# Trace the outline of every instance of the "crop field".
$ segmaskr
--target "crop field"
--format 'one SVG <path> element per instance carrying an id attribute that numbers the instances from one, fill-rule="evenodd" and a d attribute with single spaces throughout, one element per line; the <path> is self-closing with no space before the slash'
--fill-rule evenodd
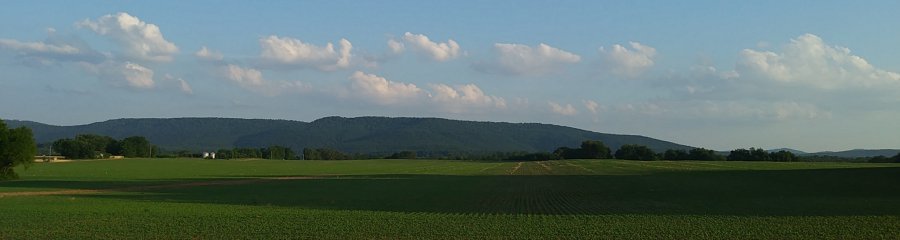
<path id="1" fill-rule="evenodd" d="M 117 239 L 139 238 L 188 239 L 260 239 L 264 238 L 353 239 L 487 238 L 729 239 L 740 238 L 767 239 L 900 239 L 900 164 L 729 162 L 670 161 L 570 160 L 533 162 L 486 162 L 427 160 L 294 161 L 256 160 L 130 159 L 33 164 L 29 169 L 16 169 L 23 179 L 0 183 L 0 239 L 96 238 Z"/>

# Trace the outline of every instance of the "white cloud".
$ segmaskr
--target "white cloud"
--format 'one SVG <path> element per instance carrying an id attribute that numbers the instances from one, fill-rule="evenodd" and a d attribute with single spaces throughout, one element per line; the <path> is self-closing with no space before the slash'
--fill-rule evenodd
<path id="1" fill-rule="evenodd" d="M 155 83 L 153 79 L 154 71 L 150 69 L 140 65 L 130 62 L 126 62 L 122 71 L 123 76 L 127 82 L 131 87 L 143 89 L 149 89 L 154 87 Z"/>
<path id="2" fill-rule="evenodd" d="M 398 41 L 394 39 L 389 39 L 387 43 L 387 44 L 389 48 L 393 54 L 398 54 L 402 53 L 405 49 L 405 47 L 403 43 Z"/>
<path id="3" fill-rule="evenodd" d="M 233 64 L 229 64 L 226 69 L 225 76 L 229 79 L 242 86 L 249 87 L 254 87 L 261 86 L 265 83 L 261 72 L 255 69 L 251 68 L 243 68 Z"/>
<path id="4" fill-rule="evenodd" d="M 784 47 L 782 52 L 760 51 L 745 49 L 740 53 L 740 60 L 735 68 L 741 76 L 757 80 L 767 80 L 789 84 L 797 84 L 830 90 L 848 87 L 872 87 L 887 84 L 895 84 L 900 83 L 900 74 L 876 68 L 861 57 L 852 54 L 849 48 L 837 46 L 829 46 L 818 36 L 811 34 L 805 34 L 793 39 Z"/>
<path id="5" fill-rule="evenodd" d="M 339 42 L 339 48 L 336 50 L 333 44 L 329 42 L 323 47 L 318 46 L 295 39 L 287 37 L 279 37 L 273 35 L 259 40 L 262 49 L 261 58 L 266 62 L 284 66 L 313 67 L 323 71 L 332 71 L 349 67 L 352 55 L 351 51 L 353 47 L 350 41 L 342 38 Z"/>
<path id="6" fill-rule="evenodd" d="M 656 118 L 697 120 L 698 119 L 707 120 L 742 122 L 777 121 L 822 119 L 831 117 L 831 112 L 823 110 L 812 104 L 792 101 L 750 101 L 746 100 L 736 101 L 684 100 L 682 101 L 666 101 L 631 103 L 618 105 L 613 109 L 620 114 L 646 116 L 652 116 Z"/>
<path id="7" fill-rule="evenodd" d="M 12 50 L 19 51 L 27 53 L 44 53 L 51 54 L 68 55 L 72 55 L 77 54 L 81 52 L 79 49 L 69 45 L 57 45 L 49 44 L 42 42 L 21 42 L 16 40 L 8 39 L 0 39 L 0 47 Z"/>
<path id="8" fill-rule="evenodd" d="M 213 61 L 219 61 L 223 60 L 224 56 L 221 52 L 208 49 L 206 46 L 202 46 L 198 51 L 194 53 L 195 57 L 202 60 Z"/>
<path id="9" fill-rule="evenodd" d="M 503 109 L 507 108 L 507 102 L 503 98 L 486 94 L 477 85 L 471 84 L 452 86 L 444 84 L 429 84 L 430 91 L 420 88 L 414 84 L 392 81 L 380 76 L 357 71 L 348 78 L 351 80 L 349 94 L 378 105 L 402 107 L 423 107 L 430 111 L 457 113 L 480 111 L 487 109 Z"/>
<path id="10" fill-rule="evenodd" d="M 275 96 L 290 92 L 304 92 L 308 91 L 310 87 L 305 83 L 298 81 L 272 81 L 264 79 L 262 73 L 257 69 L 241 67 L 233 64 L 230 64 L 223 68 L 223 73 L 225 77 L 243 88 L 268 96 Z"/>
<path id="11" fill-rule="evenodd" d="M 498 55 L 495 62 L 487 63 L 476 65 L 476 69 L 481 70 L 486 72 L 519 75 L 538 75 L 558 71 L 563 65 L 577 63 L 581 61 L 581 57 L 577 55 L 542 43 L 535 47 L 519 44 L 512 44 L 496 43 L 494 47 Z"/>
<path id="12" fill-rule="evenodd" d="M 599 50 L 604 57 L 608 68 L 612 73 L 620 76 L 632 78 L 637 77 L 654 65 L 654 60 L 656 56 L 656 49 L 652 47 L 641 44 L 637 42 L 629 42 L 631 49 L 622 46 L 617 44 L 613 45 L 609 50 L 602 47 Z"/>
<path id="13" fill-rule="evenodd" d="M 131 62 L 118 63 L 111 61 L 106 61 L 102 63 L 96 64 L 85 62 L 80 62 L 79 65 L 80 66 L 89 73 L 93 74 L 115 86 L 121 87 L 125 87 L 138 90 L 145 90 L 155 88 L 154 74 L 153 70 L 138 64 Z"/>
<path id="14" fill-rule="evenodd" d="M 506 108 L 506 102 L 504 98 L 487 95 L 477 86 L 473 84 L 466 84 L 453 87 L 443 84 L 431 84 L 432 89 L 431 100 L 443 105 L 447 109 L 452 112 L 460 112 L 473 107 L 481 107 Z"/>
<path id="15" fill-rule="evenodd" d="M 171 61 L 174 54 L 178 53 L 178 47 L 164 38 L 158 26 L 144 22 L 139 19 L 124 12 L 102 16 L 95 21 L 87 19 L 76 24 L 76 26 L 87 28 L 100 35 L 109 37 L 125 48 L 126 53 L 134 59 L 152 61 Z"/>
<path id="16" fill-rule="evenodd" d="M 348 78 L 351 80 L 351 88 L 354 94 L 383 105 L 388 105 L 401 103 L 410 103 L 404 101 L 413 100 L 425 96 L 426 93 L 415 85 L 390 81 L 383 77 L 372 74 L 367 74 L 360 71 L 357 71 Z"/>
<path id="17" fill-rule="evenodd" d="M 570 116 L 575 115 L 579 112 L 570 104 L 562 105 L 561 105 L 557 103 L 550 101 L 552 102 L 547 102 L 550 107 L 552 112 L 562 115 Z"/>
<path id="18" fill-rule="evenodd" d="M 413 34 L 409 32 L 406 32 L 403 37 L 404 42 L 409 45 L 418 52 L 423 53 L 435 61 L 445 61 L 456 58 L 460 55 L 460 47 L 454 40 L 450 39 L 444 43 L 433 42 L 426 36 L 422 34 Z M 402 52 L 403 48 L 403 45 L 393 40 L 389 40 L 388 44 L 392 51 L 396 53 Z"/>
<path id="19" fill-rule="evenodd" d="M 78 46 L 66 42 L 56 38 L 51 34 L 47 41 L 35 42 L 24 42 L 12 39 L 0 39 L 0 50 L 4 50 L 16 53 L 17 57 L 25 63 L 43 65 L 50 65 L 60 61 L 99 63 L 107 57 L 86 46 Z"/>
<path id="20" fill-rule="evenodd" d="M 602 108 L 598 103 L 592 100 L 584 100 L 583 103 L 586 109 L 592 113 L 595 114 L 599 113 L 599 112 Z"/>
<path id="21" fill-rule="evenodd" d="M 170 82 L 177 84 L 176 86 L 181 92 L 189 95 L 193 94 L 193 92 L 192 88 L 189 83 L 182 78 L 177 78 L 169 74 L 164 75 L 164 80 Z"/>

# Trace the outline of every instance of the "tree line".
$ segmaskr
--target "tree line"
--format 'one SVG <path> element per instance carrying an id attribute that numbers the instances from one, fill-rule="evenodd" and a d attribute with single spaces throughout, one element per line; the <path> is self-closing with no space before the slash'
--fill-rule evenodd
<path id="1" fill-rule="evenodd" d="M 900 153 L 897 153 L 896 155 L 892 157 L 878 156 L 873 157 L 868 159 L 868 162 L 875 163 L 900 163 Z"/>
<path id="2" fill-rule="evenodd" d="M 658 153 L 646 146 L 635 144 L 625 144 L 615 151 L 613 151 L 601 141 L 589 140 L 582 142 L 578 148 L 560 147 L 552 152 L 499 152 L 478 154 L 474 153 L 457 153 L 435 158 L 436 159 L 465 160 L 508 161 L 535 161 L 573 159 L 614 159 L 647 161 L 662 160 L 676 161 L 683 160 L 714 161 L 782 161 L 787 162 L 800 160 L 797 156 L 788 151 L 768 152 L 760 148 L 738 149 L 731 151 L 729 155 L 725 156 L 719 154 L 713 150 L 702 148 L 694 148 L 689 150 L 671 149 Z M 387 155 L 381 154 L 348 154 L 335 149 L 327 148 L 304 148 L 301 158 L 307 160 L 340 160 L 363 159 L 417 159 L 417 153 L 412 151 L 402 151 Z"/>
<path id="3" fill-rule="evenodd" d="M 303 148 L 303 160 L 340 160 L 363 159 L 417 159 L 417 152 L 411 151 L 402 151 L 393 153 L 389 155 L 379 154 L 347 154 L 331 148 Z"/>
<path id="4" fill-rule="evenodd" d="M 850 160 L 824 156 L 808 156 L 802 158 L 789 151 L 770 152 L 760 148 L 740 148 L 732 150 L 725 156 L 713 150 L 703 148 L 681 149 L 671 149 L 661 152 L 656 152 L 647 146 L 636 144 L 626 144 L 613 151 L 601 141 L 588 140 L 582 142 L 578 148 L 560 147 L 552 152 L 500 152 L 477 154 L 448 154 L 437 159 L 507 161 L 530 161 L 576 159 L 614 159 L 648 161 L 661 160 L 675 161 L 686 160 L 709 161 L 774 161 L 778 162 L 821 161 L 896 162 L 900 162 L 900 153 L 892 157 L 882 156 Z M 172 152 L 162 152 L 142 136 L 133 136 L 118 140 L 110 137 L 91 134 L 81 134 L 72 139 L 60 139 L 52 143 L 52 150 L 70 159 L 88 159 L 105 158 L 116 155 L 127 157 L 203 157 L 185 150 Z M 298 154 L 289 147 L 275 145 L 259 148 L 237 147 L 228 149 L 220 149 L 215 152 L 217 159 L 238 159 L 245 158 L 299 160 L 339 160 L 362 159 L 416 159 L 419 154 L 414 151 L 402 151 L 389 154 L 372 154 L 344 153 L 338 150 L 329 148 L 305 148 Z"/>
<path id="5" fill-rule="evenodd" d="M 560 147 L 552 152 L 524 153 L 514 153 L 510 154 L 498 153 L 487 155 L 482 157 L 456 158 L 457 159 L 484 160 L 529 161 L 573 159 L 614 159 L 648 161 L 661 160 L 675 161 L 686 160 L 711 161 L 772 161 L 789 162 L 800 161 L 799 157 L 788 151 L 769 152 L 760 148 L 740 149 L 731 150 L 727 156 L 720 155 L 716 151 L 703 148 L 694 148 L 689 150 L 677 149 L 671 149 L 658 153 L 646 146 L 635 144 L 625 144 L 614 152 L 601 141 L 588 140 L 582 142 L 579 148 Z"/>
<path id="6" fill-rule="evenodd" d="M 216 152 L 216 159 L 231 159 L 254 158 L 262 159 L 283 160 L 299 160 L 299 156 L 291 148 L 278 145 L 273 145 L 273 146 L 258 148 L 243 148 L 221 149 Z"/>
<path id="7" fill-rule="evenodd" d="M 137 157 L 152 157 L 154 153 L 158 155 L 159 149 L 142 136 L 133 136 L 118 140 L 111 137 L 91 134 L 82 134 L 72 138 L 58 139 L 52 143 L 52 151 L 69 159 L 91 159 L 108 158 L 112 156 Z"/>

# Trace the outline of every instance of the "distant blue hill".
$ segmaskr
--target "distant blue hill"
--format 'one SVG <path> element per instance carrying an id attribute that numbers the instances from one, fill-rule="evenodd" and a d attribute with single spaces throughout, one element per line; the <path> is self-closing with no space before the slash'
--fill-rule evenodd
<path id="1" fill-rule="evenodd" d="M 785 151 L 790 152 L 796 155 L 804 155 L 809 153 L 806 153 L 806 152 L 794 149 L 788 148 L 781 148 L 777 149 L 771 149 L 766 151 L 771 152 L 769 153 L 774 152 Z"/>
<path id="2" fill-rule="evenodd" d="M 548 124 L 463 121 L 436 118 L 340 117 L 327 117 L 310 122 L 279 120 L 220 118 L 118 119 L 76 126 L 57 126 L 27 121 L 5 120 L 10 127 L 27 126 L 33 130 L 37 143 L 47 143 L 62 138 L 71 138 L 78 134 L 96 134 L 109 136 L 119 139 L 131 136 L 145 136 L 153 143 L 167 150 L 209 151 L 235 147 L 265 147 L 273 145 L 287 146 L 295 149 L 327 147 L 354 153 L 387 153 L 401 151 L 460 153 L 502 152 L 523 151 L 531 152 L 550 151 L 562 146 L 577 147 L 583 140 L 601 140 L 614 150 L 625 144 L 641 144 L 659 152 L 669 149 L 691 149 L 689 146 L 642 136 L 598 133 L 569 127 Z"/>
<path id="3" fill-rule="evenodd" d="M 828 151 L 811 153 L 803 154 L 810 156 L 830 156 L 850 158 L 867 157 L 883 156 L 887 157 L 891 157 L 896 155 L 900 153 L 900 149 L 853 149 L 855 150 L 839 151 Z"/>
<path id="4" fill-rule="evenodd" d="M 829 156 L 847 158 L 853 158 L 870 157 L 881 156 L 890 157 L 900 153 L 900 149 L 858 149 L 843 151 L 830 151 L 814 152 L 810 153 L 788 148 L 780 148 L 778 149 L 771 149 L 766 151 L 772 152 L 776 152 L 782 150 L 794 153 L 795 155 L 802 156 Z"/>

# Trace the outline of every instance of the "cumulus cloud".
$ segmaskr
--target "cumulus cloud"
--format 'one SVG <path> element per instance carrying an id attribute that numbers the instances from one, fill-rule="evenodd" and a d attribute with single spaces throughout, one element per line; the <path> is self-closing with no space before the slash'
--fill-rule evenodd
<path id="1" fill-rule="evenodd" d="M 225 72 L 225 76 L 230 80 L 242 86 L 249 87 L 253 87 L 262 86 L 264 82 L 261 72 L 255 69 L 251 68 L 243 68 L 237 65 L 229 64 L 226 68 Z"/>
<path id="2" fill-rule="evenodd" d="M 224 56 L 221 52 L 208 49 L 206 46 L 202 46 L 198 51 L 194 53 L 194 56 L 198 58 L 199 59 L 209 61 L 219 61 L 223 60 Z"/>
<path id="3" fill-rule="evenodd" d="M 576 115 L 578 112 L 571 104 L 561 105 L 555 102 L 550 101 L 552 102 L 548 102 L 551 111 L 558 114 L 563 115 L 569 116 Z"/>
<path id="4" fill-rule="evenodd" d="M 111 84 L 118 87 L 124 87 L 139 90 L 146 90 L 155 88 L 156 83 L 153 78 L 155 74 L 153 70 L 133 62 L 125 62 L 121 63 L 110 61 L 105 61 L 105 62 L 97 64 L 82 62 L 78 65 L 80 66 L 89 73 L 95 75 L 100 78 L 107 81 Z"/>
<path id="5" fill-rule="evenodd" d="M 616 44 L 607 49 L 602 47 L 598 50 L 604 58 L 604 62 L 609 70 L 614 74 L 625 77 L 632 78 L 639 76 L 654 65 L 654 60 L 656 56 L 656 49 L 652 47 L 641 44 L 637 42 L 629 42 L 631 49 L 629 49 L 621 45 Z"/>
<path id="6" fill-rule="evenodd" d="M 592 113 L 595 114 L 599 113 L 600 109 L 601 111 L 602 106 L 596 102 L 592 100 L 584 100 L 583 103 L 586 109 Z"/>
<path id="7" fill-rule="evenodd" d="M 425 55 L 435 61 L 445 61 L 457 58 L 460 54 L 460 46 L 453 40 L 449 38 L 447 42 L 441 43 L 432 41 L 426 36 L 422 34 L 413 34 L 409 32 L 406 32 L 403 37 L 404 42 L 416 51 Z M 404 48 L 404 44 L 392 39 L 387 43 L 394 53 L 398 53 L 402 52 Z"/>
<path id="8" fill-rule="evenodd" d="M 395 54 L 399 54 L 403 52 L 405 49 L 405 47 L 403 43 L 398 41 L 394 39 L 389 39 L 387 43 L 388 46 L 391 51 L 391 53 Z"/>
<path id="9" fill-rule="evenodd" d="M 324 71 L 332 71 L 349 67 L 352 55 L 351 51 L 353 47 L 350 41 L 346 39 L 341 39 L 338 44 L 339 48 L 335 48 L 334 44 L 329 42 L 324 46 L 318 46 L 288 37 L 280 37 L 272 35 L 259 40 L 262 49 L 261 58 L 267 63 L 283 66 L 306 67 L 312 67 Z"/>
<path id="10" fill-rule="evenodd" d="M 760 51 L 745 49 L 740 53 L 740 60 L 735 69 L 743 76 L 757 80 L 769 80 L 781 83 L 798 84 L 823 89 L 837 89 L 847 87 L 872 87 L 888 83 L 897 84 L 900 80 L 900 74 L 876 68 L 861 57 L 852 54 L 849 48 L 828 45 L 818 36 L 811 34 L 805 34 L 791 40 L 784 48 L 782 52 Z"/>
<path id="11" fill-rule="evenodd" d="M 845 47 L 833 45 L 813 34 L 804 34 L 790 40 L 780 48 L 773 50 L 757 50 L 745 49 L 740 51 L 733 70 L 721 70 L 709 65 L 699 65 L 692 67 L 690 73 L 684 76 L 672 76 L 653 83 L 660 87 L 664 87 L 671 95 L 651 104 L 636 104 L 632 106 L 619 106 L 615 109 L 628 112 L 705 121 L 709 119 L 727 120 L 731 123 L 758 123 L 762 121 L 823 121 L 833 114 L 849 115 L 861 115 L 873 111 L 881 112 L 899 104 L 900 93 L 892 90 L 900 88 L 900 74 L 879 68 Z"/>
<path id="12" fill-rule="evenodd" d="M 372 74 L 367 74 L 360 71 L 357 71 L 349 77 L 351 81 L 351 87 L 353 93 L 379 104 L 386 105 L 401 103 L 408 100 L 413 100 L 425 96 L 426 93 L 415 85 L 398 82 L 390 81 L 383 77 Z"/>
<path id="13" fill-rule="evenodd" d="M 505 99 L 487 94 L 475 84 L 468 84 L 452 86 L 445 84 L 429 84 L 429 90 L 420 88 L 414 84 L 392 81 L 380 76 L 357 71 L 349 77 L 351 81 L 349 90 L 351 95 L 378 105 L 389 106 L 407 107 L 414 106 L 427 108 L 431 111 L 457 113 L 477 111 L 488 109 L 504 109 L 508 106 Z"/>
<path id="14" fill-rule="evenodd" d="M 189 95 L 193 94 L 193 92 L 192 88 L 189 83 L 182 78 L 178 77 L 175 77 L 169 74 L 164 75 L 164 80 L 167 82 L 173 83 L 176 88 L 183 93 Z"/>
<path id="15" fill-rule="evenodd" d="M 95 20 L 87 19 L 76 24 L 76 26 L 89 29 L 100 35 L 109 37 L 124 48 L 128 56 L 135 59 L 140 60 L 163 62 L 172 60 L 174 54 L 178 53 L 178 47 L 173 43 L 166 40 L 163 36 L 158 26 L 144 22 L 128 13 L 120 12 L 121 13 L 105 15 Z"/>
<path id="16" fill-rule="evenodd" d="M 506 102 L 504 98 L 487 95 L 477 86 L 473 84 L 466 84 L 453 87 L 443 84 L 432 84 L 431 87 L 432 91 L 430 96 L 431 100 L 442 105 L 452 112 L 460 112 L 473 107 L 479 107 L 483 108 L 487 107 L 498 108 L 506 108 Z"/>
<path id="17" fill-rule="evenodd" d="M 512 44 L 496 43 L 494 47 L 498 56 L 495 61 L 475 65 L 476 69 L 486 72 L 519 75 L 538 75 L 557 71 L 564 65 L 577 63 L 581 61 L 581 57 L 577 55 L 542 43 L 535 47 L 519 44 Z"/>
<path id="18" fill-rule="evenodd" d="M 122 74 L 127 82 L 131 87 L 145 89 L 149 89 L 154 87 L 155 83 L 153 79 L 154 71 L 150 69 L 140 65 L 130 62 L 126 62 L 122 70 Z"/>
<path id="19" fill-rule="evenodd" d="M 230 63 L 229 65 L 225 66 L 222 71 L 225 78 L 237 84 L 243 88 L 268 96 L 276 96 L 288 92 L 308 92 L 309 86 L 299 81 L 272 81 L 264 79 L 262 73 L 257 69 L 241 67 Z"/>

